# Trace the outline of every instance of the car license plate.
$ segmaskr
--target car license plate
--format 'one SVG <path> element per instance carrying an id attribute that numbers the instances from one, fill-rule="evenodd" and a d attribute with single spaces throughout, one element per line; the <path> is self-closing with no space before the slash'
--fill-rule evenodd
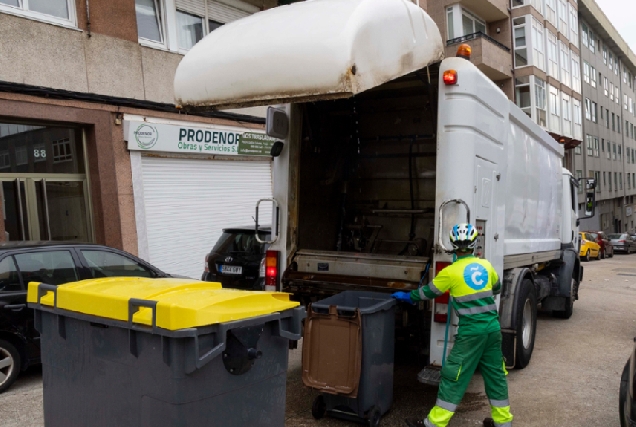
<path id="1" fill-rule="evenodd" d="M 242 267 L 240 266 L 234 266 L 224 265 L 222 266 L 221 267 L 221 272 L 225 274 L 240 275 L 242 274 Z"/>

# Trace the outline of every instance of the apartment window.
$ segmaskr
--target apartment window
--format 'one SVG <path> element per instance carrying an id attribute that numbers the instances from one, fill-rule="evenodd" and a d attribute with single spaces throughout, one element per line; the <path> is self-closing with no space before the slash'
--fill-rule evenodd
<path id="1" fill-rule="evenodd" d="M 616 117 L 617 133 L 621 134 L 621 123 L 620 116 L 617 115 Z"/>
<path id="2" fill-rule="evenodd" d="M 630 175 L 632 174 L 628 173 L 627 174 L 627 188 L 630 189 L 631 189 L 631 179 Z"/>
<path id="3" fill-rule="evenodd" d="M 603 57 L 603 61 L 606 66 L 607 64 L 608 53 L 607 48 L 604 44 L 603 49 L 603 54 L 602 52 Z"/>
<path id="4" fill-rule="evenodd" d="M 545 81 L 535 76 L 534 78 L 535 86 L 535 119 L 536 123 L 543 127 L 547 127 L 547 106 L 546 85 Z M 580 112 L 580 103 L 579 105 L 579 114 Z"/>
<path id="5" fill-rule="evenodd" d="M 580 140 L 582 135 L 582 126 L 581 105 L 581 101 L 575 98 L 572 98 L 573 114 L 573 120 L 574 126 L 573 137 L 578 140 Z"/>
<path id="6" fill-rule="evenodd" d="M 597 87 L 597 75 L 596 70 L 594 67 L 590 66 L 591 71 L 590 82 L 591 86 L 595 88 Z M 599 83 L 600 81 L 600 77 L 599 78 Z M 600 76 L 600 72 L 599 75 Z"/>
<path id="7" fill-rule="evenodd" d="M 609 95 L 610 101 L 613 101 L 614 99 L 614 87 L 613 83 L 609 83 Z"/>
<path id="8" fill-rule="evenodd" d="M 598 123 L 597 116 L 598 103 L 592 101 L 591 104 L 591 121 L 595 123 Z"/>
<path id="9" fill-rule="evenodd" d="M 464 35 L 472 34 L 479 32 L 486 34 L 486 26 L 485 22 L 476 16 L 466 10 L 467 9 L 462 8 L 462 28 Z"/>
<path id="10" fill-rule="evenodd" d="M 618 191 L 618 173 L 616 172 L 614 172 L 614 181 L 615 191 Z"/>
<path id="11" fill-rule="evenodd" d="M 563 134 L 567 136 L 572 136 L 571 108 L 570 101 L 570 96 L 563 93 L 562 96 L 562 108 L 563 130 Z"/>
<path id="12" fill-rule="evenodd" d="M 528 64 L 527 44 L 526 37 L 526 18 L 524 17 L 513 19 L 514 31 L 514 39 L 515 61 L 515 67 L 520 67 L 527 66 Z"/>
<path id="13" fill-rule="evenodd" d="M 75 5 L 75 0 L 0 0 L 0 11 L 11 13 L 36 19 L 65 25 L 76 26 Z"/>
<path id="14" fill-rule="evenodd" d="M 608 82 L 608 78 L 606 77 L 603 78 L 604 92 L 604 94 L 607 98 L 609 89 Z"/>
<path id="15" fill-rule="evenodd" d="M 572 4 L 568 3 L 569 8 L 570 20 L 570 41 L 578 48 L 579 44 L 578 43 L 579 38 L 578 27 L 578 13 Z"/>
<path id="16" fill-rule="evenodd" d="M 178 43 L 179 49 L 186 50 L 190 49 L 199 41 L 203 38 L 203 30 L 204 20 L 203 18 L 177 9 L 176 14 L 178 37 Z"/>
<path id="17" fill-rule="evenodd" d="M 586 120 L 590 120 L 592 119 L 591 110 L 591 101 L 589 98 L 585 98 L 585 116 Z"/>
<path id="18" fill-rule="evenodd" d="M 557 15 L 556 0 L 546 0 L 546 18 L 556 29 L 558 24 L 557 19 Z"/>
<path id="19" fill-rule="evenodd" d="M 629 112 L 633 114 L 634 113 L 633 102 L 632 98 L 630 96 L 628 99 Z"/>
<path id="20" fill-rule="evenodd" d="M 606 109 L 605 119 L 606 121 L 606 128 L 609 129 L 609 121 L 610 113 L 608 109 Z"/>
<path id="21" fill-rule="evenodd" d="M 607 186 L 606 173 L 607 172 L 603 171 L 603 187 L 606 187 Z"/>
<path id="22" fill-rule="evenodd" d="M 586 135 L 586 150 L 587 156 L 592 157 L 593 155 L 593 140 L 592 136 L 588 135 Z"/>
<path id="23" fill-rule="evenodd" d="M 600 157 L 599 143 L 599 139 L 597 137 L 593 137 L 594 141 L 594 156 L 596 157 Z"/>
<path id="24" fill-rule="evenodd" d="M 583 69 L 583 79 L 586 83 L 590 84 L 590 65 L 585 61 L 584 60 Z"/>
<path id="25" fill-rule="evenodd" d="M 609 180 L 608 178 L 609 190 L 611 193 L 612 189 L 612 173 L 610 172 L 608 172 L 608 174 Z"/>
<path id="26" fill-rule="evenodd" d="M 630 148 L 628 147 L 626 147 L 626 160 L 629 165 L 630 162 Z"/>
<path id="27" fill-rule="evenodd" d="M 533 65 L 544 71 L 546 70 L 545 65 L 544 41 L 543 24 L 533 17 L 532 22 L 532 33 L 533 55 Z"/>
<path id="28" fill-rule="evenodd" d="M 558 30 L 567 37 L 569 33 L 568 28 L 568 9 L 566 0 L 558 0 L 559 4 L 558 5 L 559 9 L 558 11 L 559 25 Z"/>
<path id="29" fill-rule="evenodd" d="M 561 82 L 567 86 L 571 88 L 570 69 L 570 65 L 569 50 L 563 42 L 559 41 L 560 54 L 561 76 Z"/>
<path id="30" fill-rule="evenodd" d="M 560 108 L 559 95 L 559 90 L 552 85 L 548 85 L 549 87 L 549 108 L 550 120 L 549 127 L 552 132 L 557 133 L 561 132 Z"/>
<path id="31" fill-rule="evenodd" d="M 530 117 L 532 116 L 531 105 L 532 107 L 531 100 L 530 76 L 520 77 L 515 79 L 516 85 L 516 102 L 519 107 Z"/>
<path id="32" fill-rule="evenodd" d="M 616 131 L 615 118 L 615 114 L 613 113 L 611 114 L 612 118 L 612 131 Z"/>
<path id="33" fill-rule="evenodd" d="M 447 10 L 447 23 L 448 39 L 450 40 L 456 38 L 454 28 L 454 7 L 449 7 Z"/>
<path id="34" fill-rule="evenodd" d="M 596 192 L 599 192 L 600 194 L 601 188 L 601 180 L 600 171 L 595 171 L 594 174 L 595 181 L 597 184 L 596 188 Z"/>
<path id="35" fill-rule="evenodd" d="M 619 75 L 619 62 L 618 57 L 616 54 L 614 57 L 615 60 L 614 65 L 614 73 L 615 75 Z"/>
<path id="36" fill-rule="evenodd" d="M 619 87 L 618 85 L 614 87 L 615 95 L 614 99 L 616 104 L 620 104 L 620 98 Z"/>
<path id="37" fill-rule="evenodd" d="M 636 187 L 636 173 L 633 173 L 632 176 L 632 185 L 635 189 Z M 632 204 L 633 202 L 633 195 L 632 197 Z"/>
<path id="38" fill-rule="evenodd" d="M 613 55 L 611 51 L 609 53 L 609 61 L 607 65 L 610 70 L 613 70 Z"/>
<path id="39" fill-rule="evenodd" d="M 581 155 L 580 154 L 582 153 L 581 146 L 580 144 L 576 146 L 574 150 L 575 154 Z"/>
<path id="40" fill-rule="evenodd" d="M 162 5 L 160 0 L 135 0 L 136 14 L 139 38 L 144 40 L 161 44 L 165 43 L 163 15 Z"/>
<path id="41" fill-rule="evenodd" d="M 589 47 L 588 36 L 588 28 L 586 24 L 585 23 L 581 23 L 581 37 L 583 46 L 588 47 Z"/>
<path id="42" fill-rule="evenodd" d="M 559 79 L 558 51 L 557 44 L 557 36 L 551 32 L 547 30 L 547 38 L 548 42 L 547 46 L 548 50 L 548 74 L 554 78 Z"/>
<path id="43" fill-rule="evenodd" d="M 623 188 L 623 184 L 622 173 L 619 173 L 619 178 L 620 190 L 624 189 Z"/>
<path id="44" fill-rule="evenodd" d="M 623 67 L 623 83 L 627 84 L 627 72 L 625 67 Z"/>
<path id="45" fill-rule="evenodd" d="M 580 66 L 580 60 L 579 56 L 572 51 L 570 51 L 572 67 L 572 89 L 580 94 L 581 90 Z"/>
<path id="46" fill-rule="evenodd" d="M 595 53 L 595 37 L 593 33 L 590 28 L 589 33 L 589 48 L 592 53 Z"/>
<path id="47" fill-rule="evenodd" d="M 613 143 L 613 149 L 612 156 L 612 160 L 616 160 L 617 156 L 616 155 L 616 143 Z"/>
<path id="48" fill-rule="evenodd" d="M 622 161 L 622 149 L 621 145 L 618 145 L 618 160 L 621 161 Z"/>

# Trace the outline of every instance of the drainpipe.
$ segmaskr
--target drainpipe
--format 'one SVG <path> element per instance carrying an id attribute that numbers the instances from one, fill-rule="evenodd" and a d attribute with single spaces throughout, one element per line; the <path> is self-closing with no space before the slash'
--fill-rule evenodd
<path id="1" fill-rule="evenodd" d="M 86 10 L 87 28 L 87 33 L 89 38 L 92 36 L 91 31 L 90 17 L 90 13 L 89 0 L 86 0 Z"/>

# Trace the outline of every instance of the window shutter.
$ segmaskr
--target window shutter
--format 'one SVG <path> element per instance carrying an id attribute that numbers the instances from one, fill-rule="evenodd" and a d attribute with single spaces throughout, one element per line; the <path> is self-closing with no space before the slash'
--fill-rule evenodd
<path id="1" fill-rule="evenodd" d="M 212 0 L 208 0 L 208 18 L 213 21 L 221 23 L 229 23 L 237 20 L 251 15 L 252 13 L 227 5 L 217 1 Z"/>
<path id="2" fill-rule="evenodd" d="M 176 8 L 184 12 L 203 17 L 205 17 L 205 0 L 176 0 Z"/>

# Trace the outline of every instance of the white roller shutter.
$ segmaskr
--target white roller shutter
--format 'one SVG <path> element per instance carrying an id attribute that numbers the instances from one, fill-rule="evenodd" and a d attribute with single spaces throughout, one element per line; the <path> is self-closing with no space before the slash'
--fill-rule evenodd
<path id="1" fill-rule="evenodd" d="M 176 0 L 176 8 L 183 11 L 196 15 L 203 17 L 205 17 L 205 4 L 204 0 Z"/>
<path id="2" fill-rule="evenodd" d="M 224 23 L 229 23 L 237 20 L 251 15 L 252 13 L 240 9 L 217 1 L 212 0 L 208 0 L 208 15 L 209 19 L 217 22 Z"/>
<path id="3" fill-rule="evenodd" d="M 168 273 L 182 275 L 199 279 L 204 270 L 204 259 L 221 234 L 223 228 L 253 224 L 256 203 L 259 199 L 272 197 L 270 161 L 220 161 L 149 157 L 141 156 L 141 177 L 143 189 L 135 191 L 135 204 L 140 204 L 139 193 L 143 193 L 143 208 L 147 243 L 148 261 Z M 271 213 L 262 209 L 260 222 L 267 225 L 271 220 Z M 140 248 L 144 236 L 140 233 Z M 144 218 L 137 217 L 137 221 Z"/>

